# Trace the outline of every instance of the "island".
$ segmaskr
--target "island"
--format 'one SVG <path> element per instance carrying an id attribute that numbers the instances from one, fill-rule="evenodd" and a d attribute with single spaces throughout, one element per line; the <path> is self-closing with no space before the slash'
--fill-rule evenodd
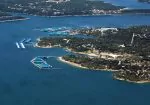
<path id="1" fill-rule="evenodd" d="M 63 62 L 69 64 L 86 69 L 91 70 L 95 70 L 112 71 L 113 73 L 113 78 L 117 79 L 118 80 L 123 80 L 136 83 L 143 83 L 150 82 L 150 30 L 150 26 L 130 26 L 132 27 L 124 28 L 110 28 L 112 27 L 105 28 L 101 27 L 89 28 L 82 28 L 74 29 L 70 30 L 70 34 L 69 36 L 59 37 L 42 37 L 37 41 L 36 46 L 43 48 L 60 47 L 66 49 L 66 50 L 71 52 L 71 53 L 62 57 L 57 58 Z M 77 37 L 78 33 L 79 34 L 86 37 Z M 76 33 L 76 35 L 72 35 L 71 33 Z"/>

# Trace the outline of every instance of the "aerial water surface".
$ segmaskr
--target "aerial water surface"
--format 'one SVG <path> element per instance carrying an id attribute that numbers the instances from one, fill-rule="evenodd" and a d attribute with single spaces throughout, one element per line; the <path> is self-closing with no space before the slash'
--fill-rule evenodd
<path id="1" fill-rule="evenodd" d="M 90 27 L 127 27 L 133 25 L 150 25 L 150 15 L 113 15 L 111 16 L 103 16 L 71 17 L 53 17 L 49 18 L 36 16 L 25 16 L 30 18 L 30 20 L 14 22 L 0 23 L 0 72 L 0 105 L 149 105 L 150 103 L 149 99 L 150 95 L 149 92 L 150 88 L 150 84 L 136 84 L 125 82 L 123 82 L 112 79 L 112 73 L 108 72 L 98 71 L 92 71 L 84 70 L 77 68 L 71 66 L 60 62 L 54 57 L 49 59 L 49 63 L 54 67 L 62 68 L 61 69 L 55 70 L 42 71 L 35 67 L 31 64 L 30 60 L 37 56 L 46 56 L 46 55 L 58 57 L 69 53 L 60 48 L 44 49 L 29 47 L 25 49 L 18 49 L 15 44 L 15 42 L 18 42 L 24 38 L 31 38 L 34 40 L 39 37 L 44 36 L 48 34 L 35 29 L 39 29 L 53 27 Z"/>

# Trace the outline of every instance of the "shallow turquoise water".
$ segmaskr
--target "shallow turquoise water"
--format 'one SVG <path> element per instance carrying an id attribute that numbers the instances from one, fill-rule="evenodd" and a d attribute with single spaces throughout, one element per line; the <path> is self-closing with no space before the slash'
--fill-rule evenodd
<path id="1" fill-rule="evenodd" d="M 68 27 L 89 26 L 91 27 L 95 26 L 112 27 L 125 27 L 133 25 L 139 25 L 143 24 L 150 25 L 150 15 L 116 15 L 112 16 L 99 16 L 77 17 L 63 17 L 51 18 L 28 16 L 32 19 L 29 20 L 17 22 L 0 23 L 0 59 L 1 57 L 0 64 L 0 105 L 149 105 L 150 103 L 149 99 L 150 95 L 149 92 L 150 88 L 150 84 L 141 85 L 124 82 L 118 81 L 112 79 L 112 74 L 108 72 L 94 71 L 88 71 L 73 67 L 69 65 L 58 62 L 55 58 L 51 58 L 49 61 L 52 66 L 63 69 L 56 70 L 44 71 L 40 71 L 30 63 L 30 60 L 36 56 L 43 56 L 47 55 L 54 56 L 59 56 L 67 54 L 63 49 L 56 48 L 50 49 L 27 48 L 23 50 L 16 48 L 15 42 L 29 37 L 34 39 L 40 36 L 47 36 L 47 33 L 42 32 L 33 30 L 36 28 L 59 27 L 65 26 Z"/>

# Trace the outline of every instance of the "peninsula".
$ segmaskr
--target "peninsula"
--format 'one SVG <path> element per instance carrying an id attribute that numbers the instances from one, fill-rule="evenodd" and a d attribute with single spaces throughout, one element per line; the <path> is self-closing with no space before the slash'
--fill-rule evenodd
<path id="1" fill-rule="evenodd" d="M 10 14 L 2 12 L 0 12 L 0 22 L 6 22 L 13 21 L 24 20 L 29 19 L 21 16 L 14 16 Z"/>
<path id="2" fill-rule="evenodd" d="M 124 80 L 137 83 L 141 83 L 150 82 L 150 53 L 149 49 L 150 43 L 150 26 L 131 26 L 133 27 L 123 28 L 84 28 L 74 29 L 69 32 L 72 33 L 76 33 L 84 36 L 87 38 L 77 37 L 75 36 L 77 35 L 72 36 L 62 37 L 46 37 L 40 38 L 36 44 L 40 47 L 44 47 L 49 46 L 53 47 L 55 46 L 65 48 L 70 51 L 72 52 L 72 54 L 63 56 L 64 57 L 62 57 L 58 59 L 66 63 L 74 65 L 80 67 L 92 70 L 99 70 L 112 71 L 113 73 L 113 77 L 116 79 L 120 80 Z M 88 37 L 91 36 L 93 37 Z"/>

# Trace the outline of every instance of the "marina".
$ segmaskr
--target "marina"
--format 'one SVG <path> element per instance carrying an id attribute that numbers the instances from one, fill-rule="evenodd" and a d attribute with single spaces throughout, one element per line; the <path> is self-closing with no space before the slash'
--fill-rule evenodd
<path id="1" fill-rule="evenodd" d="M 69 27 L 53 27 L 49 28 L 46 28 L 40 29 L 40 31 L 45 32 L 49 32 L 62 31 L 69 29 L 72 29 Z"/>
<path id="2" fill-rule="evenodd" d="M 31 38 L 27 38 L 29 39 L 25 40 L 25 43 L 30 43 L 31 42 Z"/>
<path id="3" fill-rule="evenodd" d="M 31 38 L 24 38 L 20 41 L 15 43 L 18 49 L 20 48 L 25 49 L 27 45 L 28 46 L 33 46 L 35 42 L 33 42 Z"/>
<path id="4" fill-rule="evenodd" d="M 20 48 L 25 49 L 25 47 L 23 43 L 20 43 L 16 42 L 16 45 L 18 49 Z"/>
<path id="5" fill-rule="evenodd" d="M 39 56 L 37 57 L 36 57 L 33 59 L 31 61 L 32 64 L 40 69 L 52 69 L 52 66 L 48 64 L 45 60 L 45 59 L 49 58 L 45 56 Z"/>
<path id="6" fill-rule="evenodd" d="M 47 34 L 52 35 L 68 35 L 69 33 L 70 32 L 62 31 L 59 31 L 55 32 L 50 32 Z"/>
<path id="7" fill-rule="evenodd" d="M 26 39 L 25 38 L 21 40 L 20 43 L 23 43 Z"/>
<path id="8" fill-rule="evenodd" d="M 40 31 L 44 32 L 48 32 L 49 35 L 69 35 L 71 28 L 69 27 L 50 27 L 52 28 L 48 28 L 40 29 Z"/>

